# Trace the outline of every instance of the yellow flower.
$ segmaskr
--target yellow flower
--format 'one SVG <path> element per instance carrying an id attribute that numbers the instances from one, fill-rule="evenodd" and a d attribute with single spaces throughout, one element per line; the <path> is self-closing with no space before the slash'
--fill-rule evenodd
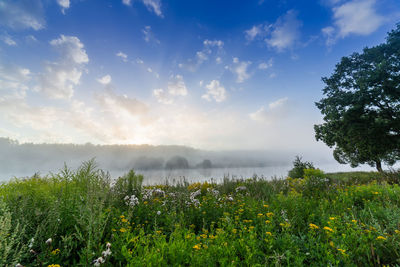
<path id="1" fill-rule="evenodd" d="M 57 255 L 60 251 L 60 249 L 58 248 L 54 250 L 50 253 L 53 255 Z"/>
<path id="2" fill-rule="evenodd" d="M 120 216 L 121 220 L 122 219 L 126 217 L 123 215 Z"/>
<path id="3" fill-rule="evenodd" d="M 238 210 L 240 213 L 244 212 L 244 209 L 240 209 Z"/>
<path id="4" fill-rule="evenodd" d="M 148 204 L 148 201 L 146 201 L 142 202 L 146 205 Z"/>
<path id="5" fill-rule="evenodd" d="M 191 234 L 187 234 L 186 237 L 186 239 L 189 239 L 193 236 Z"/>
<path id="6" fill-rule="evenodd" d="M 395 230 L 396 235 L 397 234 L 400 234 L 400 231 L 399 230 Z"/>
<path id="7" fill-rule="evenodd" d="M 332 228 L 325 226 L 326 227 L 322 228 L 328 232 L 334 232 Z"/>
<path id="8" fill-rule="evenodd" d="M 215 239 L 215 236 L 213 235 L 209 235 L 210 240 L 211 239 Z"/>
<path id="9" fill-rule="evenodd" d="M 334 247 L 334 245 L 333 241 L 330 241 L 329 243 L 331 247 Z"/>
<path id="10" fill-rule="evenodd" d="M 380 236 L 379 236 L 375 239 L 378 240 L 386 240 L 386 237 Z"/>
<path id="11" fill-rule="evenodd" d="M 269 217 L 272 217 L 274 214 L 272 212 L 268 212 L 266 215 Z"/>
<path id="12" fill-rule="evenodd" d="M 380 193 L 378 192 L 373 192 L 374 195 L 378 195 Z"/>
<path id="13" fill-rule="evenodd" d="M 127 223 L 129 221 L 127 219 L 123 218 L 121 220 L 122 222 Z"/>
<path id="14" fill-rule="evenodd" d="M 48 267 L 62 267 L 58 264 L 50 264 L 52 265 L 48 265 Z"/>
<path id="15" fill-rule="evenodd" d="M 266 220 L 265 223 L 268 224 L 270 223 L 270 220 Z"/>
<path id="16" fill-rule="evenodd" d="M 343 254 L 345 254 L 346 250 L 338 248 L 337 250 L 341 252 Z"/>
<path id="17" fill-rule="evenodd" d="M 265 216 L 261 213 L 257 214 L 258 217 L 262 217 Z"/>
<path id="18" fill-rule="evenodd" d="M 191 223 L 190 228 L 195 228 L 195 226 L 196 225 L 192 224 Z"/>
<path id="19" fill-rule="evenodd" d="M 316 225 L 312 223 L 309 224 L 310 229 L 316 230 L 314 229 L 318 229 L 320 228 Z"/>
<path id="20" fill-rule="evenodd" d="M 354 223 L 358 223 L 356 222 L 358 221 L 353 219 L 352 222 Z"/>
<path id="21" fill-rule="evenodd" d="M 250 226 L 249 229 L 252 230 L 254 229 L 254 226 Z"/>
<path id="22" fill-rule="evenodd" d="M 163 232 L 159 230 L 156 231 L 157 234 L 161 234 Z"/>
<path id="23" fill-rule="evenodd" d="M 266 235 L 272 236 L 272 233 L 270 232 L 266 232 Z"/>
<path id="24" fill-rule="evenodd" d="M 119 231 L 123 233 L 127 231 L 126 228 L 121 228 Z"/>
<path id="25" fill-rule="evenodd" d="M 197 244 L 193 246 L 193 249 L 198 250 L 202 249 L 201 248 L 201 245 Z"/>
<path id="26" fill-rule="evenodd" d="M 204 234 L 199 235 L 204 239 L 208 237 L 206 236 L 208 235 Z"/>
<path id="27" fill-rule="evenodd" d="M 335 220 L 337 218 L 333 217 L 329 217 L 330 220 Z"/>
<path id="28" fill-rule="evenodd" d="M 237 233 L 237 229 L 233 229 L 232 231 L 235 235 Z"/>
<path id="29" fill-rule="evenodd" d="M 270 205 L 265 205 L 267 204 L 263 205 L 264 208 L 268 208 L 269 206 Z"/>

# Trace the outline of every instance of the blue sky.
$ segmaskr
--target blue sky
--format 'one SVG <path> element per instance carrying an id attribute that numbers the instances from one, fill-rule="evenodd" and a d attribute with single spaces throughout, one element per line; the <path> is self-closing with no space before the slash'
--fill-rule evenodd
<path id="1" fill-rule="evenodd" d="M 301 151 L 312 150 L 327 152 L 325 145 L 314 141 L 313 125 L 321 122 L 321 115 L 313 103 L 322 97 L 322 76 L 330 75 L 341 57 L 383 42 L 387 32 L 394 28 L 400 17 L 400 2 L 396 0 L 344 0 L 294 1 L 251 0 L 245 1 L 167 0 L 0 0 L 0 136 L 28 142 L 119 144 L 174 144 L 206 149 L 280 149 Z"/>

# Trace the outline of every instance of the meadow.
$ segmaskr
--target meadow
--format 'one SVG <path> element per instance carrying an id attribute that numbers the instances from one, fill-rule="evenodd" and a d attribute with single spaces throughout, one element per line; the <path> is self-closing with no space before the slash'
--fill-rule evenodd
<path id="1" fill-rule="evenodd" d="M 98 169 L 93 161 L 88 161 L 76 170 L 64 169 L 57 173 L 41 177 L 36 175 L 26 179 L 14 179 L 0 185 L 0 266 L 215 266 L 400 266 L 400 176 L 397 172 L 385 173 L 336 173 L 326 174 L 317 169 L 306 169 L 302 178 L 290 178 L 267 181 L 255 177 L 244 180 L 225 180 L 221 183 L 194 183 L 162 184 L 155 186 L 142 186 L 143 177 L 132 171 L 114 181 L 106 172 Z"/>

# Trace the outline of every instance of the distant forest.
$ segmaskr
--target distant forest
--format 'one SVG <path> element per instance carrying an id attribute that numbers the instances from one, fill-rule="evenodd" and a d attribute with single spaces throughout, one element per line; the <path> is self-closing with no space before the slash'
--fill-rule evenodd
<path id="1" fill-rule="evenodd" d="M 289 163 L 294 155 L 283 152 L 265 151 L 209 151 L 196 149 L 184 146 L 121 145 L 95 145 L 88 143 L 83 145 L 71 144 L 42 144 L 22 143 L 6 138 L 0 138 L 0 169 L 3 173 L 22 172 L 29 171 L 33 173 L 41 170 L 50 171 L 54 171 L 62 168 L 64 163 L 71 167 L 77 167 L 84 161 L 94 158 L 99 166 L 103 169 L 108 170 L 116 170 L 123 171 L 131 169 L 141 170 L 162 169 L 216 168 L 239 167 L 260 167 L 284 165 Z"/>

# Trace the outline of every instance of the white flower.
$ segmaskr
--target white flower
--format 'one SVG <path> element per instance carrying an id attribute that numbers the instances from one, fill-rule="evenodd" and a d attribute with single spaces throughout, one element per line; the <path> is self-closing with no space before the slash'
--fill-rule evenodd
<path id="1" fill-rule="evenodd" d="M 18 263 L 14 266 L 17 267 L 25 267 L 19 263 Z"/>
<path id="2" fill-rule="evenodd" d="M 33 246 L 34 240 L 34 238 L 31 238 L 30 242 L 29 243 L 28 247 L 30 250 Z"/>
<path id="3" fill-rule="evenodd" d="M 157 215 L 161 215 L 161 211 L 157 211 Z"/>
<path id="4" fill-rule="evenodd" d="M 46 242 L 44 242 L 48 245 L 51 245 L 52 241 L 52 238 L 48 238 L 50 239 L 46 240 Z"/>
<path id="5" fill-rule="evenodd" d="M 111 251 L 108 247 L 107 250 L 102 252 L 102 256 L 105 258 L 106 258 L 110 255 L 111 255 L 112 252 Z"/>
<path id="6" fill-rule="evenodd" d="M 139 204 L 139 199 L 134 195 L 130 196 L 132 197 L 127 196 L 125 197 L 125 201 L 126 205 L 133 207 Z"/>
<path id="7" fill-rule="evenodd" d="M 106 244 L 106 248 L 109 248 L 107 249 L 111 248 L 111 243 L 107 242 Z"/>

